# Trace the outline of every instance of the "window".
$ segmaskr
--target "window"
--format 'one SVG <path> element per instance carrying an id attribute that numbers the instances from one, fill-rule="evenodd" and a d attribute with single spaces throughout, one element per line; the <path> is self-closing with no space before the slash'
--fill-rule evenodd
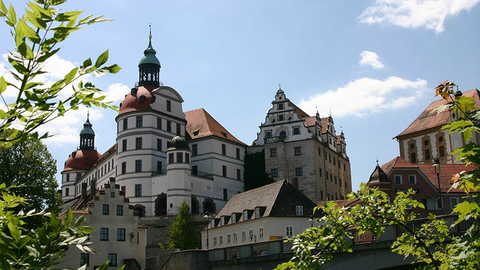
<path id="1" fill-rule="evenodd" d="M 410 153 L 410 160 L 412 163 L 416 163 L 417 162 L 416 153 Z"/>
<path id="2" fill-rule="evenodd" d="M 425 160 L 430 160 L 430 158 L 431 160 L 430 149 L 425 149 L 424 154 L 425 152 Z"/>
<path id="3" fill-rule="evenodd" d="M 217 244 L 217 239 L 216 235 L 213 239 L 214 241 L 213 240 L 213 245 L 216 246 Z"/>
<path id="4" fill-rule="evenodd" d="M 103 241 L 108 241 L 109 239 L 108 234 L 108 230 L 110 229 L 106 228 L 100 228 L 100 240 Z"/>
<path id="5" fill-rule="evenodd" d="M 254 238 L 254 233 L 253 229 L 249 229 L 249 238 L 251 242 Z"/>
<path id="6" fill-rule="evenodd" d="M 236 159 L 240 159 L 241 158 L 240 155 L 240 149 L 238 148 L 236 148 Z"/>
<path id="7" fill-rule="evenodd" d="M 162 123 L 161 118 L 157 117 L 157 129 L 161 130 L 162 128 Z"/>
<path id="8" fill-rule="evenodd" d="M 142 143 L 143 145 L 142 137 L 137 137 L 135 141 L 136 141 L 136 144 L 135 149 L 142 149 Z"/>
<path id="9" fill-rule="evenodd" d="M 167 132 L 171 132 L 172 129 L 172 125 L 171 121 L 168 121 L 167 119 Z"/>
<path id="10" fill-rule="evenodd" d="M 109 205 L 107 204 L 103 204 L 102 210 L 102 214 L 105 215 L 109 215 Z"/>
<path id="11" fill-rule="evenodd" d="M 143 116 L 136 116 L 136 127 L 138 128 L 143 126 Z"/>
<path id="12" fill-rule="evenodd" d="M 237 234 L 235 231 L 233 234 L 233 243 L 236 243 L 238 240 Z"/>
<path id="13" fill-rule="evenodd" d="M 237 174 L 237 180 L 241 180 L 241 170 L 239 169 L 236 170 Z"/>
<path id="14" fill-rule="evenodd" d="M 286 226 L 285 229 L 285 236 L 288 237 L 292 237 L 293 235 L 293 226 Z"/>
<path id="15" fill-rule="evenodd" d="M 294 147 L 294 155 L 296 156 L 300 156 L 301 154 L 301 147 Z"/>
<path id="16" fill-rule="evenodd" d="M 272 131 L 271 130 L 267 130 L 265 133 L 265 137 L 267 138 L 271 138 L 272 136 Z"/>
<path id="17" fill-rule="evenodd" d="M 157 166 L 156 169 L 157 173 L 161 173 L 162 171 L 162 162 L 161 161 L 157 161 L 156 166 Z"/>
<path id="18" fill-rule="evenodd" d="M 190 163 L 190 157 L 189 153 L 185 153 L 185 163 Z"/>
<path id="19" fill-rule="evenodd" d="M 303 206 L 301 205 L 297 205 L 296 208 L 296 216 L 303 216 Z"/>
<path id="20" fill-rule="evenodd" d="M 141 172 L 142 170 L 142 160 L 135 160 L 135 172 Z"/>
<path id="21" fill-rule="evenodd" d="M 243 221 L 245 221 L 249 220 L 249 214 L 248 210 L 244 210 L 243 215 Z"/>
<path id="22" fill-rule="evenodd" d="M 170 100 L 166 100 L 166 110 L 169 112 L 171 112 L 171 101 Z"/>
<path id="23" fill-rule="evenodd" d="M 227 234 L 227 244 L 230 244 L 231 242 L 231 234 Z"/>
<path id="24" fill-rule="evenodd" d="M 89 266 L 89 253 L 80 253 L 80 266 L 87 265 L 85 266 Z"/>
<path id="25" fill-rule="evenodd" d="M 115 198 L 115 192 L 111 192 L 110 194 L 110 198 Z"/>
<path id="26" fill-rule="evenodd" d="M 181 153 L 177 153 L 177 163 L 183 163 L 183 153 L 179 152 Z"/>
<path id="27" fill-rule="evenodd" d="M 116 210 L 116 215 L 118 216 L 122 216 L 123 214 L 123 205 L 117 205 Z"/>
<path id="28" fill-rule="evenodd" d="M 219 237 L 219 245 L 223 245 L 223 235 L 222 235 L 220 236 Z"/>
<path id="29" fill-rule="evenodd" d="M 453 197 L 451 198 L 450 199 L 450 205 L 453 210 L 458 203 L 459 205 L 459 198 L 457 197 Z"/>
<path id="30" fill-rule="evenodd" d="M 126 162 L 122 162 L 121 167 L 121 172 L 122 174 L 126 174 Z"/>
<path id="31" fill-rule="evenodd" d="M 181 125 L 177 123 L 176 126 L 176 134 L 180 136 L 181 134 Z"/>
<path id="32" fill-rule="evenodd" d="M 264 235 L 264 232 L 263 227 L 260 227 L 259 230 L 259 238 L 262 239 Z"/>
<path id="33" fill-rule="evenodd" d="M 319 168 L 319 176 L 322 177 L 322 168 Z"/>
<path id="34" fill-rule="evenodd" d="M 409 175 L 409 184 L 411 185 L 415 185 L 416 183 L 416 175 Z"/>
<path id="35" fill-rule="evenodd" d="M 301 134 L 300 133 L 300 127 L 299 126 L 295 126 L 294 128 L 293 126 L 293 132 L 292 130 L 293 135 Z"/>
<path id="36" fill-rule="evenodd" d="M 66 188 L 65 191 L 65 196 L 69 196 L 69 188 Z"/>
<path id="37" fill-rule="evenodd" d="M 278 169 L 276 168 L 272 169 L 271 170 L 271 177 L 274 177 L 272 178 L 278 177 Z"/>
<path id="38" fill-rule="evenodd" d="M 246 237 L 247 239 L 246 235 L 246 231 L 242 231 L 242 241 L 246 241 Z"/>
<path id="39" fill-rule="evenodd" d="M 441 157 L 445 156 L 445 147 L 443 146 L 439 146 L 439 156 Z"/>
<path id="40" fill-rule="evenodd" d="M 222 150 L 220 151 L 222 151 L 222 155 L 225 156 L 226 156 L 226 145 L 224 144 L 221 145 Z"/>
<path id="41" fill-rule="evenodd" d="M 169 153 L 169 164 L 175 163 L 174 162 L 174 154 L 173 153 Z"/>
<path id="42" fill-rule="evenodd" d="M 397 185 L 401 185 L 402 183 L 402 176 L 400 175 L 396 175 L 394 176 L 395 184 Z"/>
<path id="43" fill-rule="evenodd" d="M 162 151 L 162 140 L 161 139 L 157 139 L 157 149 L 158 151 Z"/>
<path id="44" fill-rule="evenodd" d="M 223 177 L 227 177 L 227 168 L 224 164 L 222 167 L 222 175 Z"/>
<path id="45" fill-rule="evenodd" d="M 135 197 L 141 197 L 142 195 L 142 185 L 140 184 L 135 184 Z"/>
<path id="46" fill-rule="evenodd" d="M 126 235 L 126 229 L 124 228 L 117 228 L 117 241 L 125 241 Z"/>
<path id="47" fill-rule="evenodd" d="M 122 141 L 122 152 L 126 151 L 127 149 L 127 141 L 128 140 L 124 139 Z"/>
<path id="48" fill-rule="evenodd" d="M 295 168 L 295 175 L 298 176 L 303 176 L 303 171 L 302 167 L 298 167 L 300 168 Z"/>
<path id="49" fill-rule="evenodd" d="M 277 103 L 277 109 L 279 110 L 283 110 L 284 108 L 284 104 L 283 103 L 279 103 L 278 105 Z"/>
<path id="50" fill-rule="evenodd" d="M 278 117 L 278 121 L 283 121 L 284 119 L 284 115 L 283 114 L 279 114 Z"/>
<path id="51" fill-rule="evenodd" d="M 117 266 L 117 254 L 115 253 L 108 253 L 108 259 L 110 262 L 109 266 Z"/>
<path id="52" fill-rule="evenodd" d="M 322 156 L 322 150 L 319 146 L 318 149 L 318 156 Z"/>
<path id="53" fill-rule="evenodd" d="M 270 151 L 270 157 L 277 157 L 277 149 L 275 148 L 271 148 Z"/>
<path id="54" fill-rule="evenodd" d="M 228 200 L 228 189 L 224 188 L 223 191 L 223 200 L 226 201 Z"/>
<path id="55" fill-rule="evenodd" d="M 123 130 L 127 130 L 128 128 L 128 119 L 126 118 L 124 119 L 123 120 Z"/>
<path id="56" fill-rule="evenodd" d="M 197 156 L 198 154 L 198 146 L 197 144 L 193 144 L 192 147 L 192 156 Z"/>
<path id="57" fill-rule="evenodd" d="M 192 175 L 198 175 L 198 167 L 199 166 L 196 165 L 192 166 Z"/>

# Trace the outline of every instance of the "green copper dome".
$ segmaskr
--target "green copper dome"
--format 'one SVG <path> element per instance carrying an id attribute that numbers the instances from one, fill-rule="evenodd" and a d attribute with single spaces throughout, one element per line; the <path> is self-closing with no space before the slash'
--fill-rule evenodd
<path id="1" fill-rule="evenodd" d="M 151 37 L 149 43 L 147 50 L 145 48 L 144 55 L 139 62 L 138 66 L 139 65 L 152 64 L 160 66 L 160 63 L 157 57 L 156 56 L 156 52 L 153 48 L 151 42 Z"/>
<path id="2" fill-rule="evenodd" d="M 95 133 L 93 129 L 92 130 L 92 125 L 89 121 L 89 119 L 87 116 L 87 121 L 84 123 L 83 128 L 80 133 L 80 135 L 87 135 L 87 134 L 91 135 L 95 135 Z"/>

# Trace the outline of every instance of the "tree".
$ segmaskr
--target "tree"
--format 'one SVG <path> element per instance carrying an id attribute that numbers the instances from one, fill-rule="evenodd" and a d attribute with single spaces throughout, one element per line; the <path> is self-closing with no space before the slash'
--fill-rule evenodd
<path id="1" fill-rule="evenodd" d="M 265 152 L 263 149 L 262 151 L 245 155 L 244 164 L 245 169 L 244 170 L 244 179 L 245 191 L 251 190 L 274 182 L 274 181 L 265 171 Z"/>
<path id="2" fill-rule="evenodd" d="M 170 232 L 170 238 L 168 242 L 168 248 L 178 248 L 182 250 L 189 249 L 193 249 L 197 248 L 200 244 L 200 232 L 197 227 L 193 214 L 191 214 L 189 205 L 184 201 L 183 201 L 178 210 L 179 212 L 174 222 L 169 226 Z"/>
<path id="3" fill-rule="evenodd" d="M 28 198 L 28 204 L 21 209 L 26 212 L 33 210 L 41 211 L 44 210 L 58 214 L 63 203 L 61 198 L 61 194 L 57 192 L 58 184 L 55 177 L 56 171 L 56 162 L 51 155 L 47 148 L 40 140 L 33 138 L 29 138 L 14 144 L 9 148 L 0 146 L 0 171 L 2 172 L 0 176 L 0 182 L 4 183 L 8 186 L 18 186 L 14 191 L 17 195 Z M 6 132 L 11 132 L 11 130 L 7 130 Z M 3 136 L 8 138 L 8 135 Z"/>
<path id="4" fill-rule="evenodd" d="M 406 256 L 413 256 L 413 264 L 420 269 L 480 269 L 480 225 L 478 221 L 480 213 L 480 207 L 478 200 L 480 189 L 480 145 L 468 141 L 471 137 L 480 132 L 480 112 L 476 111 L 473 100 L 453 91 L 455 85 L 451 82 L 445 81 L 436 88 L 437 94 L 449 102 L 438 110 L 448 109 L 461 115 L 460 119 L 444 127 L 451 132 L 461 132 L 466 145 L 454 151 L 458 159 L 464 163 L 476 165 L 476 169 L 468 172 L 461 172 L 452 178 L 454 188 L 462 188 L 467 194 L 465 200 L 456 206 L 452 214 L 457 214 L 459 219 L 451 225 L 447 225 L 443 219 L 430 214 L 427 221 L 417 228 L 413 229 L 409 224 L 419 216 L 407 209 L 416 207 L 424 208 L 423 204 L 409 198 L 415 193 L 411 190 L 397 193 L 393 202 L 389 202 L 387 195 L 376 188 L 369 188 L 362 184 L 359 191 L 348 194 L 350 204 L 346 206 L 340 206 L 333 202 L 329 202 L 318 209 L 323 211 L 324 216 L 316 221 L 321 225 L 310 228 L 290 239 L 293 243 L 294 256 L 290 261 L 279 265 L 276 269 L 319 269 L 333 258 L 335 251 L 345 251 L 352 252 L 351 243 L 355 233 L 361 234 L 369 232 L 376 237 L 380 237 L 385 231 L 385 226 L 390 224 L 404 231 L 394 242 L 391 246 L 391 251 Z M 449 229 L 468 219 L 475 220 L 465 233 L 459 236 L 450 234 Z"/>
<path id="5" fill-rule="evenodd" d="M 13 68 L 9 70 L 15 81 L 6 81 L 4 77 L 0 77 L 0 96 L 4 106 L 0 107 L 0 130 L 15 127 L 14 132 L 10 133 L 8 137 L 0 136 L 0 142 L 8 147 L 13 143 L 24 138 L 30 133 L 35 137 L 46 138 L 48 134 L 38 134 L 36 129 L 40 126 L 64 115 L 67 111 L 78 109 L 80 105 L 89 106 L 100 106 L 106 108 L 117 108 L 104 101 L 105 96 L 101 94 L 101 90 L 97 88 L 90 82 L 82 82 L 81 77 L 90 74 L 100 76 L 107 72 L 116 73 L 121 69 L 116 65 L 105 66 L 108 59 L 108 50 L 101 54 L 94 63 L 89 57 L 79 66 L 74 68 L 62 79 L 50 85 L 46 85 L 40 80 L 39 76 L 45 73 L 43 66 L 51 57 L 59 52 L 61 43 L 73 32 L 79 30 L 83 26 L 105 21 L 102 16 L 94 17 L 90 15 L 79 20 L 82 11 L 74 11 L 64 12 L 56 8 L 66 0 L 36 0 L 36 2 L 29 2 L 25 15 L 18 18 L 11 3 L 8 9 L 0 0 L 0 16 L 10 28 L 15 44 L 15 50 L 8 53 L 8 60 Z M 8 85 L 15 93 L 15 98 L 11 99 L 4 96 Z M 60 93 L 65 93 L 66 88 L 70 88 L 74 91 L 65 98 L 61 98 Z M 73 85 L 74 81 L 79 81 L 77 85 Z"/>
<path id="6" fill-rule="evenodd" d="M 108 50 L 101 54 L 94 63 L 89 57 L 79 66 L 73 69 L 62 79 L 48 85 L 42 83 L 40 75 L 47 73 L 43 68 L 46 61 L 59 52 L 61 43 L 73 32 L 79 30 L 83 26 L 105 21 L 102 16 L 94 17 L 90 15 L 80 19 L 81 11 L 63 11 L 59 7 L 66 0 L 39 0 L 27 3 L 26 14 L 18 18 L 12 3 L 8 7 L 0 0 L 0 16 L 7 25 L 15 42 L 15 49 L 8 54 L 8 60 L 12 68 L 9 70 L 14 80 L 8 81 L 1 75 L 0 80 L 0 124 L 0 147 L 9 148 L 30 138 L 46 138 L 48 134 L 38 134 L 37 128 L 54 119 L 63 116 L 68 110 L 75 110 L 82 106 L 98 106 L 115 109 L 116 107 L 104 102 L 105 96 L 92 83 L 80 81 L 82 77 L 89 74 L 100 76 L 104 73 L 116 73 L 121 69 L 116 65 L 106 66 Z M 92 230 L 82 226 L 83 217 L 74 221 L 70 208 L 62 223 L 56 214 L 43 211 L 17 211 L 19 207 L 29 209 L 27 199 L 16 194 L 18 186 L 9 186 L 3 181 L 0 185 L 0 269 L 53 269 L 64 254 L 64 250 L 70 245 L 75 245 L 83 252 L 92 252 L 88 247 L 87 234 Z M 65 98 L 60 98 L 67 88 L 74 90 Z M 9 99 L 5 91 L 13 91 L 15 95 L 14 99 Z M 37 222 L 38 218 L 49 218 L 48 222 Z M 103 269 L 109 267 L 107 263 L 98 268 Z M 77 86 L 72 84 L 79 80 Z"/>

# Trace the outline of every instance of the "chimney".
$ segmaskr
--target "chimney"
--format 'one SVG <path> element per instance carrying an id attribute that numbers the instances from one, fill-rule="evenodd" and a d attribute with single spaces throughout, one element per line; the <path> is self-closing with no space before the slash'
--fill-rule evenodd
<path id="1" fill-rule="evenodd" d="M 92 200 L 93 200 L 93 198 L 96 192 L 96 180 L 94 179 L 92 179 L 90 183 L 90 188 L 89 201 Z"/>
<path id="2" fill-rule="evenodd" d="M 87 198 L 87 183 L 82 183 L 81 186 L 81 198 L 82 200 L 86 198 Z"/>

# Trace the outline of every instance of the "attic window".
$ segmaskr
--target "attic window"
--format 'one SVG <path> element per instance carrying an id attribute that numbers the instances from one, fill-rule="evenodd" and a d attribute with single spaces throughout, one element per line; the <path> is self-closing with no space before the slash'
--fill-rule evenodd
<path id="1" fill-rule="evenodd" d="M 220 131 L 222 135 L 226 138 L 227 138 L 227 133 L 223 131 Z"/>
<path id="2" fill-rule="evenodd" d="M 194 136 L 198 136 L 199 132 L 199 129 L 198 129 L 194 131 L 193 134 Z"/>
<path id="3" fill-rule="evenodd" d="M 255 218 L 259 218 L 263 216 L 265 212 L 266 208 L 265 206 L 259 206 L 255 208 Z"/>

